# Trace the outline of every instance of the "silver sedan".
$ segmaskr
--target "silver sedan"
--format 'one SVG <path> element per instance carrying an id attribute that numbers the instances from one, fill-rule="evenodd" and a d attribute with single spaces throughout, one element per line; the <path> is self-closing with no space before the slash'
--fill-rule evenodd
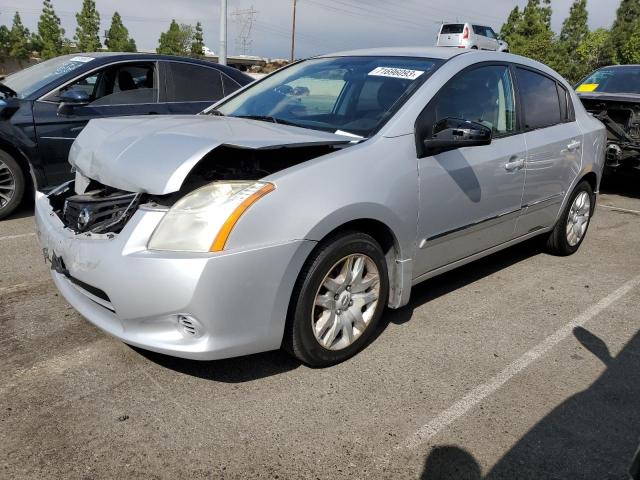
<path id="1" fill-rule="evenodd" d="M 558 255 L 574 254 L 584 239 L 594 208 L 603 166 L 606 139 L 604 125 L 587 114 L 568 83 L 545 65 L 510 54 L 422 48 L 394 48 L 330 54 L 295 63 L 237 92 L 197 116 L 135 117 L 93 120 L 75 141 L 69 158 L 77 178 L 51 192 L 37 194 L 36 214 L 38 235 L 57 287 L 72 305 L 92 323 L 126 343 L 170 355 L 203 360 L 249 354 L 283 347 L 308 365 L 327 366 L 344 360 L 367 345 L 386 307 L 396 309 L 408 304 L 412 285 L 535 236 L 544 237 L 548 251 Z"/>

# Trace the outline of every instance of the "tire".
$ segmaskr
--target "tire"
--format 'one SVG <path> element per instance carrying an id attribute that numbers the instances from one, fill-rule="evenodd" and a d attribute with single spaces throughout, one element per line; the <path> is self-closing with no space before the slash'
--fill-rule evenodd
<path id="1" fill-rule="evenodd" d="M 479 50 L 478 49 L 478 47 L 476 46 L 472 46 L 471 49 Z"/>
<path id="2" fill-rule="evenodd" d="M 574 253 L 578 250 L 586 235 L 595 206 L 595 196 L 591 187 L 587 181 L 583 181 L 576 186 L 570 198 L 554 228 L 547 238 L 546 247 L 548 252 L 554 255 L 563 256 L 567 256 Z M 575 225 L 577 220 L 581 221 L 580 226 L 569 230 L 568 224 Z M 582 200 L 588 200 L 588 206 L 580 201 Z M 575 232 L 581 232 L 579 235 Z"/>
<path id="3" fill-rule="evenodd" d="M 20 204 L 23 198 L 25 187 L 25 179 L 23 171 L 14 159 L 10 155 L 5 152 L 0 150 L 0 220 L 8 216 L 15 211 Z"/>
<path id="4" fill-rule="evenodd" d="M 319 244 L 305 264 L 294 287 L 289 309 L 283 344 L 284 349 L 311 367 L 325 367 L 339 363 L 351 357 L 363 348 L 374 333 L 388 300 L 389 283 L 385 256 L 378 242 L 367 234 L 352 231 L 333 235 Z M 351 275 L 351 281 L 346 275 L 347 269 L 362 275 Z M 316 304 L 316 297 L 321 303 Z"/>

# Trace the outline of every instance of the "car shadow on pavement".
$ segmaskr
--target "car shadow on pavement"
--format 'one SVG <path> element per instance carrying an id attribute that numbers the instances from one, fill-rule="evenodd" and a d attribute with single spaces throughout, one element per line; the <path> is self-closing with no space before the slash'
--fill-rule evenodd
<path id="1" fill-rule="evenodd" d="M 34 213 L 34 206 L 32 201 L 24 201 L 14 212 L 5 219 L 0 220 L 0 222 L 4 221 L 22 219 L 22 218 L 33 217 Z"/>
<path id="2" fill-rule="evenodd" d="M 479 464 L 470 452 L 458 446 L 444 445 L 433 447 L 428 455 L 420 478 L 424 480 L 443 480 L 447 479 L 466 480 L 539 479 L 543 478 L 566 479 L 581 479 L 628 478 L 629 469 L 640 442 L 640 331 L 635 334 L 616 357 L 612 356 L 605 342 L 584 328 L 579 327 L 573 330 L 575 338 L 607 367 L 598 379 L 587 389 L 567 399 L 541 420 L 514 445 L 484 477 Z M 572 359 L 579 361 L 585 358 L 575 354 Z M 530 395 L 526 398 L 536 398 Z"/>
<path id="3" fill-rule="evenodd" d="M 301 362 L 281 350 L 221 360 L 207 361 L 200 361 L 177 358 L 132 347 L 136 352 L 157 364 L 174 371 L 200 378 L 215 381 L 227 383 L 241 383 L 284 373 L 295 369 L 301 366 Z"/>
<path id="4" fill-rule="evenodd" d="M 604 194 L 610 194 L 619 195 L 632 198 L 640 198 L 640 171 L 635 171 L 631 171 L 619 172 L 615 174 L 606 175 L 602 180 L 600 188 L 600 192 Z"/>

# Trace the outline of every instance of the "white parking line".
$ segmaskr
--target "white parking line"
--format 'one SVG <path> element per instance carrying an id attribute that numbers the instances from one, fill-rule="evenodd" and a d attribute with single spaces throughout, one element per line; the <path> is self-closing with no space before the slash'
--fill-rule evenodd
<path id="1" fill-rule="evenodd" d="M 396 448 L 414 448 L 427 441 L 448 426 L 467 413 L 487 397 L 494 393 L 512 378 L 547 353 L 560 342 L 571 335 L 575 328 L 583 325 L 609 307 L 634 288 L 640 284 L 640 274 L 630 280 L 555 332 L 540 343 L 528 351 L 487 382 L 476 387 L 461 399 L 445 410 L 428 423 L 419 428 L 415 433 L 406 438 L 404 442 Z"/>
<path id="2" fill-rule="evenodd" d="M 0 241 L 7 240 L 11 240 L 16 239 L 29 237 L 37 235 L 33 231 L 32 233 L 20 234 L 16 235 L 12 235 L 8 236 L 0 237 Z"/>
<path id="3" fill-rule="evenodd" d="M 627 209 L 614 206 L 610 205 L 599 205 L 599 207 L 606 208 L 615 211 L 619 211 L 623 212 L 632 213 L 640 215 L 640 211 L 639 210 Z"/>

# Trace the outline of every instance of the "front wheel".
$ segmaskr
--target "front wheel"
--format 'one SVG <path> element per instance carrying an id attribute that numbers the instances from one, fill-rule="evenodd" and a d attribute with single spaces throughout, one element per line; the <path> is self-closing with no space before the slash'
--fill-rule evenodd
<path id="1" fill-rule="evenodd" d="M 0 220 L 12 214 L 20 203 L 24 194 L 25 182 L 23 171 L 14 159 L 6 152 L 0 151 Z"/>
<path id="2" fill-rule="evenodd" d="M 292 296 L 283 344 L 284 348 L 306 364 L 316 367 L 330 366 L 342 362 L 363 348 L 372 335 L 385 307 L 388 296 L 388 277 L 385 257 L 380 245 L 371 236 L 358 232 L 348 232 L 331 237 L 321 243 L 308 260 L 299 277 Z"/>
<path id="3" fill-rule="evenodd" d="M 547 249 L 550 253 L 561 256 L 571 255 L 577 251 L 585 237 L 595 206 L 595 196 L 589 182 L 583 181 L 577 185 L 572 194 L 569 201 L 565 207 L 559 220 L 547 240 Z"/>

